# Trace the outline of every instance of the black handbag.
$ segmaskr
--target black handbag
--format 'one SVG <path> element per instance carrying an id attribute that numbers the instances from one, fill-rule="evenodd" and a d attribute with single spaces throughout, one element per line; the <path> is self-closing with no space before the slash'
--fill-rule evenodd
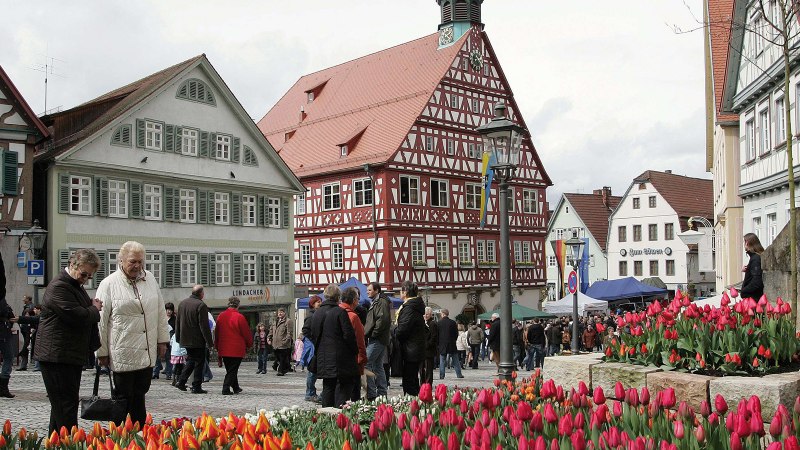
<path id="1" fill-rule="evenodd" d="M 125 421 L 127 414 L 127 399 L 115 399 L 113 382 L 110 372 L 108 374 L 112 398 L 100 398 L 98 394 L 100 377 L 100 372 L 99 368 L 96 372 L 92 396 L 87 398 L 85 397 L 80 399 L 81 412 L 80 417 L 87 420 L 107 421 L 111 421 L 119 424 Z"/>

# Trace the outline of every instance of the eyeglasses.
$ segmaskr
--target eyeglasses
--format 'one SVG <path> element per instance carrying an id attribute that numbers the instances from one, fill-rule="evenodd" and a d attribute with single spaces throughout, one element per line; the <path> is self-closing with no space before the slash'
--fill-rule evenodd
<path id="1" fill-rule="evenodd" d="M 91 279 L 93 278 L 93 274 L 83 271 L 79 274 L 82 278 Z"/>

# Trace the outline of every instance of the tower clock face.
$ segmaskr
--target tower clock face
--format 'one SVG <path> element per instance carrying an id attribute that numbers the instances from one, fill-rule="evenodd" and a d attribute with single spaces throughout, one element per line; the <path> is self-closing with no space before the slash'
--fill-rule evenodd
<path id="1" fill-rule="evenodd" d="M 439 33 L 439 45 L 442 46 L 450 44 L 454 41 L 454 30 L 452 26 L 447 26 L 449 27 L 442 28 Z"/>
<path id="2" fill-rule="evenodd" d="M 470 63 L 473 70 L 478 71 L 482 70 L 483 64 L 483 57 L 481 53 L 477 49 L 470 52 Z"/>

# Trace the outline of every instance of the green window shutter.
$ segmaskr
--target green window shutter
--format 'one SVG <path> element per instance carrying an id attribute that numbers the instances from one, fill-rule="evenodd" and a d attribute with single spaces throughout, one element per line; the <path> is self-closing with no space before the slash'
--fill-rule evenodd
<path id="1" fill-rule="evenodd" d="M 59 203 L 58 207 L 59 213 L 70 213 L 70 175 L 62 173 L 59 176 Z"/>
<path id="2" fill-rule="evenodd" d="M 231 225 L 241 225 L 242 223 L 241 213 L 242 211 L 241 205 L 242 201 L 242 193 L 231 193 Z"/>
<path id="3" fill-rule="evenodd" d="M 209 157 L 209 133 L 205 131 L 202 131 L 198 134 L 200 135 L 199 156 L 202 157 Z"/>
<path id="4" fill-rule="evenodd" d="M 18 152 L 7 150 L 2 152 L 2 185 L 3 193 L 9 195 L 18 195 Z"/>
<path id="5" fill-rule="evenodd" d="M 111 142 L 112 145 L 131 147 L 131 124 L 122 124 L 117 127 L 112 135 Z"/>
<path id="6" fill-rule="evenodd" d="M 165 130 L 164 151 L 169 152 L 174 152 L 175 144 L 175 125 L 166 124 L 164 128 Z"/>
<path id="7" fill-rule="evenodd" d="M 173 201 L 177 194 L 176 189 L 172 187 L 166 186 L 164 188 L 164 221 L 175 221 L 176 212 L 173 203 Z"/>
<path id="8" fill-rule="evenodd" d="M 59 267 L 56 269 L 60 270 L 65 268 L 68 266 L 69 262 L 70 253 L 71 253 L 69 249 L 59 249 L 58 252 Z"/>
<path id="9" fill-rule="evenodd" d="M 95 250 L 98 256 L 100 261 L 98 268 L 93 278 L 95 286 L 99 286 L 100 282 L 107 276 L 107 272 L 108 266 L 107 267 L 108 256 L 108 252 L 104 250 Z"/>
<path id="10" fill-rule="evenodd" d="M 267 200 L 265 196 L 259 195 L 257 199 L 257 226 L 265 226 L 267 222 L 265 219 L 267 214 L 266 212 L 267 208 Z"/>
<path id="11" fill-rule="evenodd" d="M 211 264 L 210 257 L 213 255 L 207 254 L 199 254 L 200 265 L 198 277 L 199 284 L 206 285 L 206 286 L 210 285 L 210 280 Z"/>
<path id="12" fill-rule="evenodd" d="M 143 218 L 143 182 L 129 182 L 130 190 L 130 195 L 131 199 L 130 210 L 130 218 Z"/>
<path id="13" fill-rule="evenodd" d="M 164 274 L 162 278 L 162 287 L 180 287 L 180 253 L 167 253 L 163 255 L 164 267 Z"/>
<path id="14" fill-rule="evenodd" d="M 232 285 L 243 285 L 243 273 L 242 254 L 238 253 L 234 253 L 232 256 Z"/>
<path id="15" fill-rule="evenodd" d="M 216 159 L 217 133 L 211 132 L 209 132 L 209 139 L 208 154 L 207 156 L 212 159 Z"/>
<path id="16" fill-rule="evenodd" d="M 216 286 L 216 262 L 215 253 L 210 253 L 212 254 L 208 254 L 208 259 L 209 263 L 208 268 L 208 273 L 207 277 L 209 286 Z"/>
<path id="17" fill-rule="evenodd" d="M 95 179 L 95 188 L 96 192 L 95 197 L 96 202 L 95 205 L 95 214 L 98 214 L 102 216 L 108 216 L 108 180 L 105 178 L 99 177 Z"/>
<path id="18" fill-rule="evenodd" d="M 268 274 L 269 262 L 269 254 L 259 254 L 259 265 L 258 270 L 259 280 L 259 284 L 268 284 L 269 280 Z"/>
<path id="19" fill-rule="evenodd" d="M 197 204 L 197 223 L 209 223 L 213 223 L 213 219 L 209 222 L 209 209 L 208 205 L 210 192 L 209 191 L 199 190 L 197 194 L 198 201 Z"/>
<path id="20" fill-rule="evenodd" d="M 136 119 L 137 137 L 137 141 L 136 146 L 139 148 L 145 148 L 146 130 L 146 124 L 145 120 L 141 119 Z"/>
<path id="21" fill-rule="evenodd" d="M 289 254 L 282 254 L 282 267 L 283 271 L 282 280 L 281 279 L 282 284 L 292 284 L 292 280 L 290 280 L 290 259 Z"/>
<path id="22" fill-rule="evenodd" d="M 282 198 L 281 203 L 282 201 L 282 227 L 285 228 L 289 228 L 290 224 L 289 222 L 290 218 L 289 209 L 289 199 L 285 198 Z"/>
<path id="23" fill-rule="evenodd" d="M 231 157 L 231 161 L 237 163 L 239 162 L 240 158 L 240 138 L 236 137 L 233 138 Z"/>
<path id="24" fill-rule="evenodd" d="M 181 153 L 182 151 L 182 143 L 183 127 L 177 126 L 175 126 L 174 150 L 175 153 Z"/>

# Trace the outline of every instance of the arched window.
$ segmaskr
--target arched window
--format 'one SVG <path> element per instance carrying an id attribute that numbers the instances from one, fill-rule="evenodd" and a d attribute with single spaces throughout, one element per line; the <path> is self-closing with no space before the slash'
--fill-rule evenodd
<path id="1" fill-rule="evenodd" d="M 189 79 L 182 83 L 178 89 L 176 96 L 177 98 L 186 100 L 195 101 L 208 104 L 214 106 L 216 105 L 214 94 L 210 87 L 204 82 L 198 79 Z"/>
<path id="2" fill-rule="evenodd" d="M 242 163 L 245 165 L 254 166 L 258 166 L 258 162 L 257 157 L 254 151 L 250 147 L 245 145 L 243 148 L 243 154 Z"/>

